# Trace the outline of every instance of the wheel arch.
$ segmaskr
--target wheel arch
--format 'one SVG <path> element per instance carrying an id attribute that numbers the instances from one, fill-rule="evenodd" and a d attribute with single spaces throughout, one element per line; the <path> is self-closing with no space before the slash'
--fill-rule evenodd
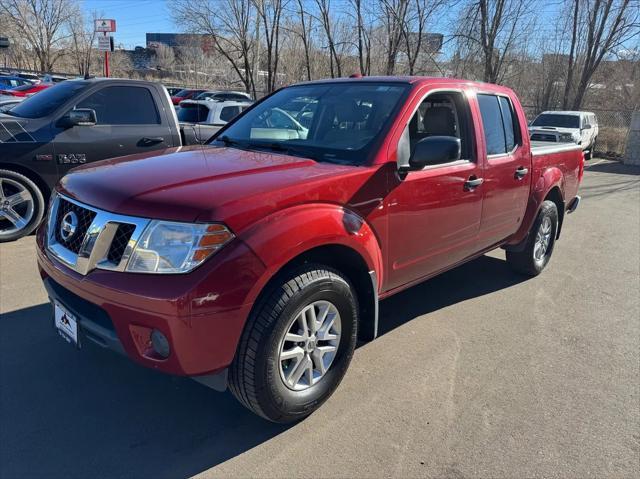
<path id="1" fill-rule="evenodd" d="M 358 251 L 346 245 L 338 243 L 333 243 L 313 247 L 294 256 L 272 273 L 260 288 L 250 314 L 254 314 L 254 309 L 262 303 L 262 299 L 272 291 L 274 287 L 286 277 L 289 272 L 306 264 L 317 264 L 333 268 L 345 276 L 354 287 L 359 309 L 359 325 L 358 337 L 362 340 L 371 340 L 376 337 L 378 324 L 378 306 L 377 273 L 370 269 L 365 259 Z"/>
<path id="2" fill-rule="evenodd" d="M 45 206 L 48 201 L 51 194 L 51 189 L 40 175 L 31 169 L 18 164 L 12 163 L 6 163 L 0 161 L 0 169 L 9 170 L 21 174 L 26 177 L 33 181 L 40 190 L 41 191 L 45 201 Z"/>
<path id="3" fill-rule="evenodd" d="M 560 238 L 560 234 L 565 214 L 565 203 L 559 186 L 557 184 L 549 191 L 541 203 L 548 200 L 553 202 L 556 206 L 558 213 L 558 226 L 556 235 L 556 239 Z"/>

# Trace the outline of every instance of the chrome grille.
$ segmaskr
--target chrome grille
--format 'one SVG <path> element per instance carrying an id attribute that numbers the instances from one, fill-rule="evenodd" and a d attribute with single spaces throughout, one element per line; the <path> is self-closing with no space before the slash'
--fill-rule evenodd
<path id="1" fill-rule="evenodd" d="M 59 200 L 58 211 L 54 231 L 56 239 L 59 243 L 64 244 L 66 248 L 75 253 L 78 254 L 87 231 L 96 216 L 96 212 L 87 209 L 63 199 Z M 79 221 L 75 233 L 65 240 L 61 234 L 60 226 L 63 219 L 68 212 L 75 212 Z"/>
<path id="2" fill-rule="evenodd" d="M 120 224 L 113 238 L 107 257 L 110 262 L 117 264 L 121 261 L 123 255 L 131 237 L 135 229 L 135 225 L 129 224 Z"/>
<path id="3" fill-rule="evenodd" d="M 150 220 L 142 218 L 116 214 L 86 205 L 58 194 L 52 200 L 48 218 L 47 231 L 47 248 L 49 253 L 79 273 L 85 275 L 96 268 L 119 271 L 124 271 L 135 246 L 137 242 Z M 75 232 L 65 239 L 61 228 L 63 219 L 68 212 L 73 212 L 78 220 Z"/>
<path id="4" fill-rule="evenodd" d="M 552 134 L 535 133 L 531 135 L 531 140 L 538 141 L 558 142 L 557 141 L 557 136 Z"/>

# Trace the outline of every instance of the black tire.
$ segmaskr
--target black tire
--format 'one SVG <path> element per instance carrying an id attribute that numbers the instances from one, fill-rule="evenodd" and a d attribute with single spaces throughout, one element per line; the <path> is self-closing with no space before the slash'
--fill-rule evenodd
<path id="1" fill-rule="evenodd" d="M 554 248 L 558 227 L 558 212 L 556 204 L 546 199 L 543 203 L 526 240 L 525 248 L 521 251 L 507 251 L 506 254 L 507 261 L 511 268 L 516 272 L 530 276 L 536 276 L 541 273 L 548 263 L 552 254 Z M 536 243 L 544 221 L 546 223 L 545 218 L 549 218 L 551 228 L 548 245 L 545 249 L 544 253 L 540 258 L 536 258 Z"/>
<path id="2" fill-rule="evenodd" d="M 44 196 L 38 187 L 32 180 L 21 174 L 10 170 L 0 169 L 0 186 L 3 190 L 0 195 L 0 208 L 6 207 L 5 198 L 18 191 L 17 188 L 21 187 L 29 193 L 31 197 L 33 206 L 33 210 L 29 220 L 25 225 L 15 230 L 15 224 L 8 220 L 6 216 L 0 214 L 0 243 L 3 242 L 13 241 L 32 233 L 41 221 L 46 209 Z M 5 211 L 0 209 L 1 214 Z M 23 205 L 18 205 L 19 209 Z M 24 204 L 24 208 L 28 207 Z"/>
<path id="3" fill-rule="evenodd" d="M 281 275 L 281 280 L 264 295 L 252 312 L 241 338 L 235 358 L 229 370 L 228 380 L 230 389 L 236 398 L 247 408 L 270 421 L 284 423 L 300 420 L 314 412 L 331 396 L 343 378 L 353 355 L 357 339 L 358 305 L 354 290 L 348 280 L 337 271 L 319 264 L 308 264 Z M 314 384 L 302 391 L 295 391 L 287 386 L 281 376 L 279 358 L 282 339 L 301 310 L 316 301 L 329 301 L 336 307 L 341 319 L 341 332 L 335 357 L 324 375 Z"/>

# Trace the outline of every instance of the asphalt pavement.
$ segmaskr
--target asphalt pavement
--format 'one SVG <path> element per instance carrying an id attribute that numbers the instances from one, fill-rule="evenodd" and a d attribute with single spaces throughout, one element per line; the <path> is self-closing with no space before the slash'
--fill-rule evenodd
<path id="1" fill-rule="evenodd" d="M 499 250 L 386 300 L 381 305 L 381 338 L 358 348 L 348 373 L 336 393 L 316 414 L 294 426 L 271 425 L 242 408 L 229 393 L 217 393 L 188 379 L 161 375 L 98 348 L 73 349 L 53 332 L 50 308 L 36 269 L 33 236 L 0 247 L 0 478 L 172 477 L 368 477 L 550 477 L 638 477 L 640 473 L 640 170 L 592 159 L 585 174 L 580 209 L 567 218 L 550 264 L 542 275 L 531 280 L 510 272 Z"/>

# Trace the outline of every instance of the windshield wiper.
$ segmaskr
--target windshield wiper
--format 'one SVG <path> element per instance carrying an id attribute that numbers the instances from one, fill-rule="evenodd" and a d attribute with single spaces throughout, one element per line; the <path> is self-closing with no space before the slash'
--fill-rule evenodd
<path id="1" fill-rule="evenodd" d="M 226 147 L 230 146 L 239 145 L 241 144 L 237 141 L 232 139 L 226 135 L 222 135 L 221 137 L 215 139 L 214 141 L 218 141 L 222 142 Z"/>
<path id="2" fill-rule="evenodd" d="M 307 150 L 301 148 L 297 148 L 291 145 L 287 145 L 280 142 L 269 142 L 265 143 L 248 143 L 246 146 L 250 148 L 264 149 L 278 152 L 282 152 L 293 156 L 297 156 L 307 158 L 317 161 L 319 160 Z"/>

